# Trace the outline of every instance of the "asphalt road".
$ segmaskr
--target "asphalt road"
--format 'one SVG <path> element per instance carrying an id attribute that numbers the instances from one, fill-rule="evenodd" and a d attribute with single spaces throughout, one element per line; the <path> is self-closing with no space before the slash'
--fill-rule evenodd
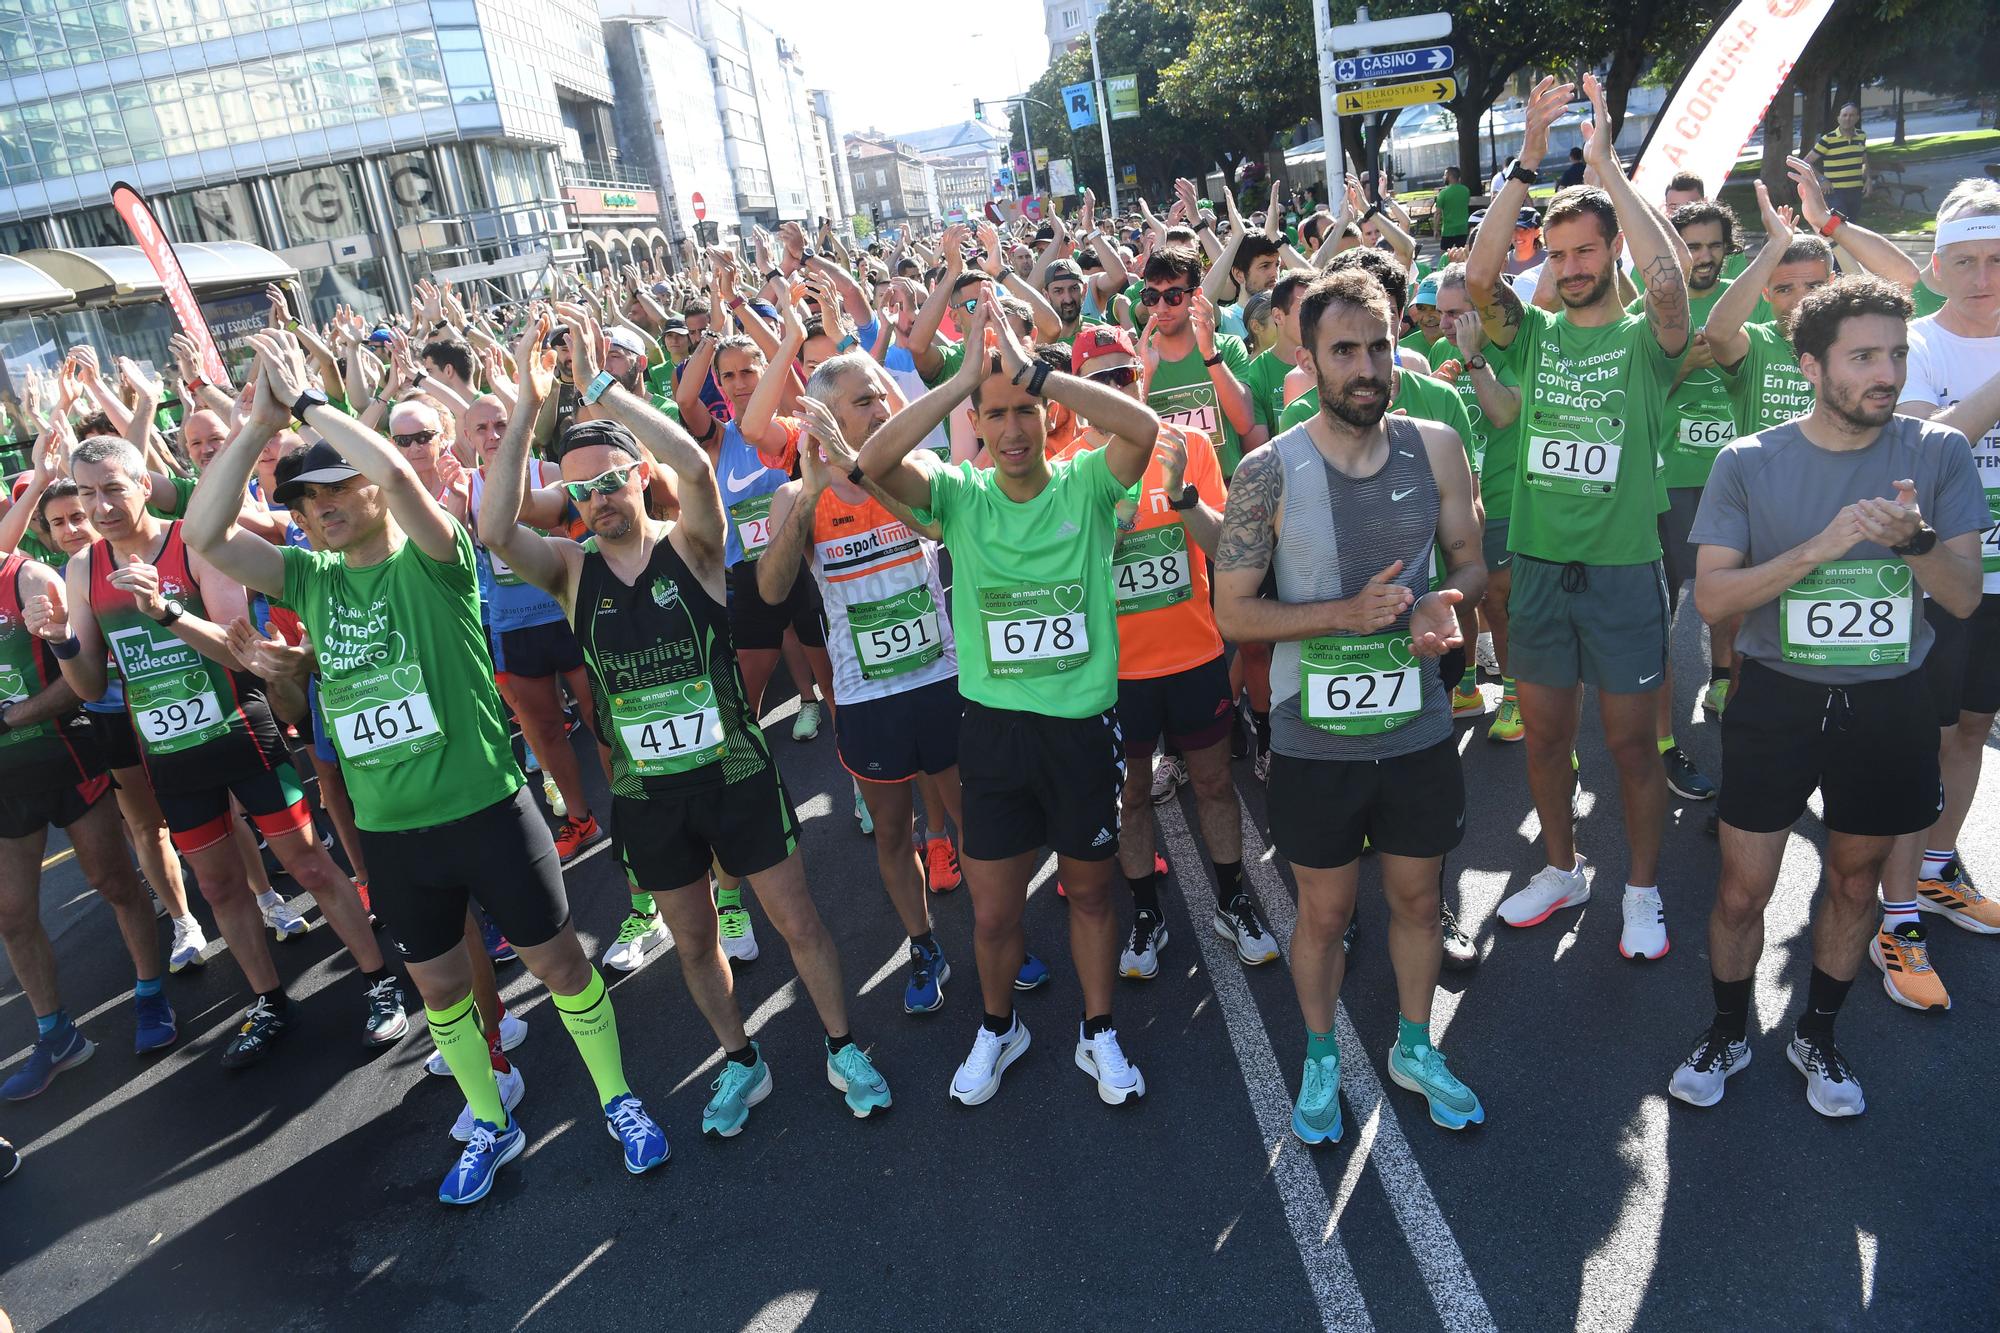
<path id="1" fill-rule="evenodd" d="M 1818 873 L 1816 822 L 1801 820 L 1770 917 L 1748 1068 L 1719 1107 L 1699 1112 L 1665 1097 L 1666 1078 L 1709 1013 L 1704 925 L 1717 863 L 1702 806 L 1672 813 L 1664 883 L 1675 948 L 1657 964 L 1628 963 L 1616 953 L 1622 839 L 1608 761 L 1592 733 L 1582 742 L 1582 847 L 1598 863 L 1598 898 L 1527 933 L 1497 925 L 1492 911 L 1508 887 L 1540 864 L 1520 753 L 1461 727 L 1472 810 L 1450 877 L 1485 958 L 1473 973 L 1445 976 L 1434 1023 L 1439 1043 L 1489 1108 L 1486 1127 L 1452 1135 L 1381 1073 L 1396 1010 L 1371 869 L 1342 1028 L 1346 1140 L 1308 1151 L 1285 1131 L 1305 1038 L 1283 964 L 1246 971 L 1207 927 L 1210 890 L 1193 846 L 1191 797 L 1163 818 L 1171 940 L 1155 982 L 1119 984 L 1119 1029 L 1150 1090 L 1138 1106 L 1105 1108 L 1069 1058 L 1080 999 L 1066 961 L 1064 907 L 1044 877 L 1028 909 L 1032 943 L 1055 964 L 1055 982 L 1020 1005 L 1036 1041 L 992 1103 L 968 1111 L 945 1095 L 978 1021 L 965 892 L 933 899 L 938 934 L 958 970 L 941 1013 L 914 1019 L 900 1012 L 901 940 L 826 733 L 808 746 L 790 742 L 788 704 L 769 719 L 802 819 L 812 889 L 842 949 L 855 1027 L 893 1084 L 894 1110 L 856 1123 L 821 1075 L 820 1033 L 774 931 L 759 918 L 764 956 L 736 974 L 778 1086 L 737 1140 L 709 1143 L 697 1131 L 717 1055 L 666 951 L 614 986 L 628 1072 L 675 1147 L 666 1170 L 630 1179 L 603 1131 L 587 1077 L 539 989 L 512 967 L 501 978 L 531 1034 L 519 1052 L 531 1146 L 475 1209 L 442 1209 L 433 1190 L 457 1151 L 444 1132 L 462 1104 L 450 1080 L 425 1076 L 426 1036 L 373 1056 L 361 1047 L 359 983 L 327 929 L 275 948 L 303 1023 L 271 1061 L 235 1075 L 217 1060 L 246 992 L 226 954 L 167 982 L 184 1036 L 163 1059 L 131 1055 L 129 980 L 111 920 L 64 861 L 44 877 L 67 1002 L 101 1049 L 33 1103 L 0 1106 L 0 1130 L 27 1153 L 21 1173 L 0 1187 L 0 1302 L 22 1329 L 565 1329 L 628 1323 L 700 1329 L 1103 1328 L 1992 1328 L 1997 1288 L 1979 1241 L 2000 1223 L 1983 1147 L 1994 1074 L 2000 943 L 1937 925 L 1934 960 L 1958 1003 L 1948 1016 L 1895 1009 L 1864 969 L 1839 1029 L 1870 1096 L 1866 1116 L 1832 1123 L 1810 1111 L 1782 1047 L 1808 971 L 1806 915 Z M 600 953 L 626 902 L 602 852 L 568 874 L 577 923 Z M 0 993 L 0 1076 L 24 1056 L 30 1014 L 10 977 Z M 1962 846 L 1973 869 L 2000 878 L 1990 778 Z M 1271 858 L 1248 870 L 1281 937 L 1293 918 L 1286 872 Z M 1255 855 L 1264 850 L 1261 790 L 1239 764 Z M 1700 632 L 1684 623 L 1677 652 L 1691 706 Z M 1689 750 L 1715 771 L 1716 727 L 1682 727 Z"/>

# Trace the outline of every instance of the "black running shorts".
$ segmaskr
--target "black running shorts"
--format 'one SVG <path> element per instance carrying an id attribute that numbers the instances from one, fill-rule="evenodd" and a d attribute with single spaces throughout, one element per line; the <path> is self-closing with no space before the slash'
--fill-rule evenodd
<path id="1" fill-rule="evenodd" d="M 1312 760 L 1272 752 L 1267 804 L 1274 846 L 1292 864 L 1314 869 L 1340 868 L 1359 858 L 1365 843 L 1385 854 L 1414 858 L 1441 857 L 1457 847 L 1462 839 L 1465 805 L 1461 767 L 1455 734 L 1423 749 L 1389 759 L 1346 761 Z"/>
<path id="2" fill-rule="evenodd" d="M 615 852 L 631 877 L 644 891 L 668 891 L 705 879 L 712 859 L 729 875 L 746 879 L 780 864 L 798 848 L 798 828 L 794 809 L 774 762 L 733 783 L 719 782 L 641 798 L 612 797 L 611 828 Z"/>
<path id="3" fill-rule="evenodd" d="M 1110 859 L 1117 851 L 1125 754 L 1116 708 L 1083 719 L 1063 718 L 992 708 L 967 700 L 960 732 L 959 759 L 963 812 L 963 854 L 979 860 L 998 860 L 1047 847 L 1062 856 L 1088 861 Z"/>

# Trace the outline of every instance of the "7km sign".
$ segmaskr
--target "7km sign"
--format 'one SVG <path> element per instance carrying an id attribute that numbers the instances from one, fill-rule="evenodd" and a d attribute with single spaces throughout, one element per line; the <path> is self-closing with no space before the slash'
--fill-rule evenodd
<path id="1" fill-rule="evenodd" d="M 1335 110 L 1337 115 L 1354 115 L 1427 104 L 1451 101 L 1457 94 L 1456 82 L 1452 77 L 1342 90 L 1337 92 Z"/>

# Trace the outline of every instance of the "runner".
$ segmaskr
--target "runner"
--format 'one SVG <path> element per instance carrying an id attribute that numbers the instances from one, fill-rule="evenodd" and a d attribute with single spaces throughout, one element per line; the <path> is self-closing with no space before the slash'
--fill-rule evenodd
<path id="1" fill-rule="evenodd" d="M 1523 928 L 1588 899 L 1591 889 L 1573 837 L 1574 746 L 1582 684 L 1595 685 L 1608 748 L 1618 769 L 1629 861 L 1619 948 L 1626 957 L 1659 958 L 1670 948 L 1656 876 L 1668 792 L 1655 738 L 1656 695 L 1666 668 L 1668 603 L 1659 561 L 1657 465 L 1668 392 L 1690 340 L 1686 287 L 1663 220 L 1632 189 L 1612 151 L 1607 128 L 1587 139 L 1586 156 L 1604 187 L 1581 186 L 1557 196 L 1547 212 L 1548 282 L 1558 290 L 1564 310 L 1551 314 L 1526 303 L 1501 279 L 1505 234 L 1483 229 L 1466 264 L 1466 286 L 1499 356 L 1520 375 L 1523 395 L 1517 476 L 1507 545 L 1515 558 L 1509 608 L 1512 658 L 1527 741 L 1528 774 L 1549 863 L 1499 906 L 1502 921 Z M 1546 147 L 1549 126 L 1562 114 L 1572 89 L 1544 77 L 1528 102 L 1523 150 L 1492 210 L 1502 216 L 1522 205 Z M 1643 316 L 1619 306 L 1615 282 L 1621 235 L 1648 279 Z M 1595 76 L 1585 75 L 1597 128 L 1611 124 Z"/>
<path id="2" fill-rule="evenodd" d="M 1159 370 L 1148 382 L 1148 404 L 1164 423 L 1200 430 L 1216 442 L 1225 481 L 1242 455 L 1265 439 L 1256 422 L 1255 405 L 1244 381 L 1250 358 L 1240 337 L 1218 331 L 1215 303 L 1201 291 L 1202 263 L 1195 250 L 1185 245 L 1158 245 L 1144 262 L 1140 302 L 1148 318 L 1142 339 L 1158 352 Z"/>
<path id="3" fill-rule="evenodd" d="M 1796 233 L 1760 181 L 1754 184 L 1767 240 L 1744 273 L 1710 309 L 1702 334 L 1730 395 L 1735 437 L 1754 434 L 1810 413 L 1814 401 L 1811 383 L 1801 373 L 1788 331 L 1791 316 L 1806 295 L 1832 281 L 1832 248 L 1820 236 Z M 1770 305 L 1774 318 L 1764 322 L 1750 322 L 1760 294 Z"/>
<path id="4" fill-rule="evenodd" d="M 470 1204 L 489 1193 L 498 1170 L 526 1147 L 526 1134 L 503 1106 L 470 989 L 471 965 L 461 950 L 470 887 L 550 996 L 591 1074 L 606 1121 L 631 1173 L 647 1171 L 667 1160 L 668 1142 L 626 1084 L 611 998 L 576 940 L 553 840 L 524 792 L 478 622 L 476 562 L 471 537 L 426 491 L 407 462 L 380 437 L 334 409 L 307 383 L 297 346 L 280 334 L 257 333 L 257 398 L 237 437 L 216 460 L 190 507 L 190 540 L 197 553 L 301 616 L 319 659 L 323 702 L 348 778 L 373 877 L 371 893 L 424 1000 L 432 1036 L 476 1114 L 470 1140 L 438 1189 L 441 1203 Z M 229 494 L 246 478 L 265 437 L 284 426 L 289 413 L 322 435 L 282 500 L 314 507 L 327 550 L 279 549 L 231 530 Z"/>
<path id="5" fill-rule="evenodd" d="M 1718 458 L 1695 521 L 1698 608 L 1711 625 L 1742 617 L 1738 648 L 1744 659 L 1738 696 L 1723 716 L 1724 778 L 1719 805 L 1722 866 L 1709 936 L 1715 1018 L 1668 1084 L 1675 1098 L 1706 1107 L 1722 1099 L 1727 1078 L 1751 1062 L 1747 1031 L 1766 906 L 1775 888 L 1791 831 L 1817 788 L 1827 832 L 1823 896 L 1814 917 L 1811 978 L 1787 1056 L 1806 1079 L 1808 1103 L 1823 1116 L 1858 1116 L 1866 1107 L 1861 1085 L 1833 1039 L 1834 1020 L 1866 952 L 1885 970 L 1885 987 L 1937 984 L 1931 976 L 1893 977 L 1904 958 L 1887 950 L 1891 927 L 1875 931 L 1875 890 L 1895 839 L 1927 827 L 1940 805 L 1938 754 L 1923 663 L 1938 648 L 1932 625 L 1915 609 L 1913 583 L 1955 616 L 1979 604 L 1979 532 L 1989 518 L 1961 435 L 1896 413 L 1903 380 L 1908 297 L 1880 279 L 1850 276 L 1805 296 L 1790 325 L 1802 372 L 1817 392 L 1809 415 L 1730 444 Z"/>
<path id="6" fill-rule="evenodd" d="M 1074 1058 L 1109 1105 L 1145 1095 L 1144 1078 L 1123 1052 L 1111 1017 L 1119 932 L 1111 895 L 1124 761 L 1116 712 L 1117 676 L 1113 551 L 1118 503 L 1143 474 L 1159 428 L 1154 413 L 1114 389 L 1057 372 L 1037 360 L 997 312 L 995 289 L 985 283 L 965 336 L 972 347 L 995 346 L 993 354 L 968 356 L 951 379 L 890 419 L 863 447 L 859 470 L 940 530 L 954 563 L 953 610 L 966 706 L 959 744 L 964 808 L 963 867 L 973 900 L 984 1021 L 949 1093 L 967 1106 L 983 1103 L 997 1092 L 1002 1074 L 1029 1047 L 1030 1033 L 1014 1012 L 1012 995 L 1026 953 L 1022 925 L 1028 884 L 1045 844 L 1057 853 L 1057 874 L 1067 889 L 1072 955 L 1085 1001 Z M 969 394 L 993 469 L 952 468 L 910 451 Z M 1111 435 L 1107 446 L 1052 465 L 1045 455 L 1046 398 Z"/>
<path id="7" fill-rule="evenodd" d="M 1302 297 L 1299 328 L 1320 388 L 1321 412 L 1247 458 L 1231 491 L 1217 550 L 1217 620 L 1227 634 L 1276 643 L 1271 671 L 1274 725 L 1269 809 L 1274 846 L 1292 865 L 1300 903 L 1290 962 L 1307 1033 L 1304 1072 L 1292 1124 L 1304 1143 L 1337 1142 L 1342 1132 L 1335 1025 L 1346 956 L 1341 943 L 1354 905 L 1364 844 L 1377 852 L 1391 919 L 1389 941 L 1399 1000 L 1399 1036 L 1387 1059 L 1392 1081 L 1425 1097 L 1434 1123 L 1454 1130 L 1485 1122 L 1484 1109 L 1430 1043 L 1430 1010 L 1441 962 L 1440 879 L 1444 857 L 1463 837 L 1464 793 L 1448 698 L 1434 659 L 1463 642 L 1453 606 L 1483 592 L 1480 532 L 1463 442 L 1448 427 L 1389 415 L 1395 313 L 1381 285 L 1364 272 L 1345 271 L 1322 278 Z M 1427 592 L 1433 550 L 1442 546 L 1447 565 L 1444 587 Z M 1267 575 L 1275 576 L 1276 597 L 1262 595 Z"/>
<path id="8" fill-rule="evenodd" d="M 774 1081 L 759 1048 L 745 1033 L 709 892 L 709 866 L 747 881 L 787 945 L 826 1031 L 825 1074 L 858 1118 L 891 1106 L 889 1086 L 851 1036 L 837 951 L 808 892 L 792 805 L 747 698 L 728 630 L 724 523 L 714 472 L 689 435 L 598 368 L 600 330 L 581 307 L 559 305 L 584 401 L 603 410 L 604 418 L 572 426 L 562 442 L 563 486 L 593 533 L 584 543 L 542 536 L 519 524 L 529 418 L 553 389 L 553 360 L 539 351 L 548 316 L 537 317 L 517 351 L 517 413 L 493 470 L 491 506 L 482 516 L 482 538 L 527 580 L 565 604 L 590 667 L 596 731 L 611 740 L 614 845 L 631 880 L 657 902 L 682 958 L 683 977 L 727 1056 L 703 1115 L 703 1133 L 722 1138 L 742 1132 L 751 1108 L 770 1094 Z M 643 506 L 647 475 L 656 462 L 675 472 L 682 517 L 671 525 L 650 520 Z"/>
<path id="9" fill-rule="evenodd" d="M 182 521 L 164 521 L 148 510 L 144 462 L 129 442 L 101 437 L 85 441 L 71 457 L 71 469 L 101 540 L 65 567 L 66 589 L 34 597 L 26 608 L 30 628 L 58 645 L 75 638 L 81 650 L 60 656 L 63 676 L 83 699 L 102 698 L 115 664 L 149 781 L 180 853 L 186 858 L 256 999 L 221 1057 L 224 1068 L 241 1068 L 262 1060 L 291 1027 L 291 1008 L 261 930 L 265 920 L 234 841 L 240 807 L 288 874 L 311 895 L 363 974 L 365 1008 L 364 1042 L 376 1047 L 399 1041 L 409 1028 L 399 984 L 384 961 L 353 885 L 323 848 L 302 788 L 259 681 L 242 668 L 226 644 L 226 626 L 248 611 L 243 588 L 186 545 Z M 238 512 L 242 482 L 230 494 L 230 518 Z M 245 532 L 244 539 L 274 550 L 263 538 Z"/>

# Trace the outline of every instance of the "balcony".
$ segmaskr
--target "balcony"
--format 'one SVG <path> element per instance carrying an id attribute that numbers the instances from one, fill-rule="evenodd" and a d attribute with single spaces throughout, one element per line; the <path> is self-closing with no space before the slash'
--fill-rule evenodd
<path id="1" fill-rule="evenodd" d="M 657 191 L 657 186 L 650 172 L 626 162 L 565 158 L 559 163 L 564 187 L 631 192 L 638 191 Z"/>

